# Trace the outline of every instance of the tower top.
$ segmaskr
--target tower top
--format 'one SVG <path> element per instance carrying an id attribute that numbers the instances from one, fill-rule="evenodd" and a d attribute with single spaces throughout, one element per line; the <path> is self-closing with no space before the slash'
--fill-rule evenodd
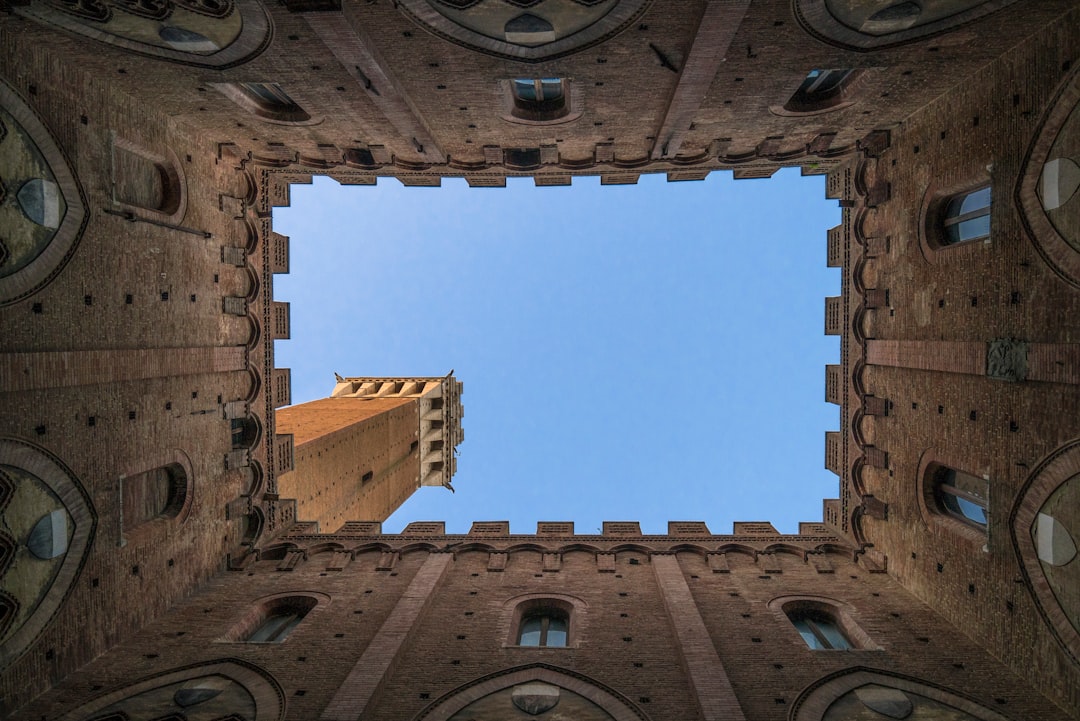
<path id="1" fill-rule="evenodd" d="M 336 398 L 357 398 L 363 400 L 379 398 L 417 398 L 419 403 L 420 484 L 427 486 L 444 486 L 452 491 L 451 480 L 456 470 L 456 448 L 465 439 L 462 427 L 463 407 L 461 402 L 462 384 L 451 372 L 443 377 L 343 377 L 335 373 L 336 383 L 329 397 Z"/>

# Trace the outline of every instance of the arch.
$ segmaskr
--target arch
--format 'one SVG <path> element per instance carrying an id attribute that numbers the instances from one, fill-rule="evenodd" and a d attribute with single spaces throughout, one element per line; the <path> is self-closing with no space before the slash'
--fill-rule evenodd
<path id="1" fill-rule="evenodd" d="M 350 550 L 356 556 L 366 553 L 380 553 L 387 552 L 392 550 L 392 546 L 386 543 L 372 541 L 374 542 L 365 542 L 346 550 Z"/>
<path id="2" fill-rule="evenodd" d="M 604 550 L 598 546 L 591 544 L 579 542 L 572 542 L 558 547 L 557 551 L 560 553 L 579 552 L 578 551 L 591 554 L 595 554 Z"/>
<path id="3" fill-rule="evenodd" d="M 1011 4 L 1014 0 L 923 0 L 919 3 L 897 0 L 885 8 L 872 4 L 849 3 L 845 6 L 826 0 L 793 0 L 794 10 L 799 23 L 807 32 L 825 42 L 843 48 L 863 51 L 902 45 L 930 36 L 948 32 L 979 19 Z M 834 7 L 844 8 L 840 16 L 834 15 Z"/>
<path id="4" fill-rule="evenodd" d="M 748 556 L 752 559 L 756 559 L 758 551 L 754 548 L 740 543 L 724 543 L 717 548 L 717 552 L 728 553 L 737 553 Z"/>
<path id="5" fill-rule="evenodd" d="M 859 689 L 866 687 L 881 687 L 899 692 L 904 695 L 893 702 L 902 705 L 906 702 L 911 707 L 926 707 L 933 708 L 933 704 L 943 704 L 968 714 L 975 721 L 1008 721 L 1008 719 L 956 691 L 922 680 L 902 675 L 864 667 L 853 667 L 823 677 L 803 691 L 793 704 L 789 717 L 793 721 L 834 721 L 828 714 L 843 698 L 854 699 L 867 705 L 874 703 L 876 699 L 864 695 L 865 702 L 853 694 Z"/>
<path id="6" fill-rule="evenodd" d="M 1021 488 L 1009 516 L 1010 536 L 1024 579 L 1040 614 L 1055 638 L 1075 662 L 1080 662 L 1080 629 L 1074 619 L 1080 618 L 1080 609 L 1061 592 L 1063 588 L 1075 587 L 1075 578 L 1080 569 L 1080 558 L 1076 558 L 1075 549 L 1080 540 L 1075 500 L 1080 491 L 1080 440 L 1074 440 L 1056 449 L 1037 465 Z"/>
<path id="7" fill-rule="evenodd" d="M 135 143 L 119 137 L 114 137 L 112 149 L 112 192 L 114 204 L 120 208 L 165 223 L 176 225 L 181 223 L 186 213 L 188 197 L 182 164 L 171 149 L 166 150 L 167 156 L 155 154 Z"/>
<path id="8" fill-rule="evenodd" d="M 764 553 L 771 553 L 793 555 L 805 562 L 807 551 L 805 548 L 799 547 L 792 544 L 780 542 L 768 545 L 761 551 Z"/>
<path id="9" fill-rule="evenodd" d="M 547 664 L 534 664 L 509 668 L 474 680 L 446 694 L 433 702 L 414 717 L 411 721 L 446 721 L 472 703 L 490 695 L 530 682 L 539 682 L 570 691 L 601 708 L 615 721 L 648 721 L 648 717 L 627 699 L 616 691 L 582 674 Z"/>
<path id="10" fill-rule="evenodd" d="M 399 7 L 411 20 L 433 34 L 477 52 L 515 61 L 535 63 L 568 55 L 600 43 L 618 34 L 637 20 L 651 4 L 651 0 L 597 0 L 585 3 L 574 0 L 547 0 L 543 8 L 531 7 L 526 14 L 517 10 L 514 3 L 504 3 L 500 0 L 478 0 L 472 3 L 432 2 L 425 0 L 400 0 Z M 568 13 L 577 16 L 573 22 L 564 22 Z M 552 24 L 553 16 L 565 16 Z"/>
<path id="11" fill-rule="evenodd" d="M 130 479 L 144 478 L 156 473 L 167 472 L 169 477 L 168 500 L 160 512 L 132 526 L 138 526 L 146 522 L 158 519 L 182 523 L 187 519 L 191 509 L 195 491 L 195 476 L 189 454 L 180 449 L 168 449 L 158 453 L 139 456 L 138 465 L 133 462 L 121 467 L 118 474 L 123 497 L 124 490 Z M 123 530 L 126 536 L 127 530 Z"/>
<path id="12" fill-rule="evenodd" d="M 19 301 L 35 293 L 57 276 L 72 256 L 88 222 L 87 202 L 64 151 L 38 116 L 9 85 L 0 81 L 0 140 L 10 155 L 21 159 L 19 172 L 8 172 L 3 181 L 16 198 L 0 207 L 0 227 L 5 227 L 5 237 L 0 240 L 0 306 Z"/>
<path id="13" fill-rule="evenodd" d="M 1074 210 L 1080 199 L 1076 184 L 1080 181 L 1080 158 L 1066 156 L 1059 140 L 1080 131 L 1080 65 L 1077 65 L 1060 85 L 1043 118 L 1023 161 L 1015 194 L 1022 222 L 1037 252 L 1056 274 L 1075 287 L 1080 287 L 1080 237 L 1068 233 L 1067 226 L 1054 222 L 1067 205 Z"/>
<path id="14" fill-rule="evenodd" d="M 218 705 L 222 716 L 238 711 L 237 706 L 243 705 L 250 715 L 244 717 L 252 721 L 280 721 L 284 718 L 285 700 L 283 689 L 270 674 L 260 667 L 241 659 L 226 658 L 177 668 L 145 678 L 134 683 L 103 694 L 65 714 L 59 721 L 79 721 L 108 713 L 122 714 L 130 710 L 139 718 L 144 716 L 137 711 L 142 708 L 175 708 L 180 711 L 183 701 L 177 698 L 181 691 L 207 689 L 201 695 L 209 695 L 205 703 Z"/>
<path id="15" fill-rule="evenodd" d="M 282 560 L 288 553 L 303 550 L 296 543 L 290 542 L 277 542 L 259 550 L 259 561 Z"/>
<path id="16" fill-rule="evenodd" d="M 318 608 L 328 606 L 332 597 L 323 593 L 311 591 L 284 591 L 252 600 L 246 611 L 218 641 L 222 643 L 282 643 L 299 623 Z M 267 629 L 268 624 L 274 624 L 278 627 Z"/>
<path id="17" fill-rule="evenodd" d="M 677 555 L 680 553 L 688 553 L 696 555 L 702 558 L 706 558 L 709 552 L 708 548 L 701 545 L 683 542 L 683 543 L 676 544 L 669 549 L 669 552 Z"/>
<path id="18" fill-rule="evenodd" d="M 272 35 L 270 19 L 258 0 L 213 0 L 209 2 L 194 2 L 190 0 L 172 0 L 155 4 L 161 9 L 153 16 L 139 10 L 143 5 L 103 0 L 92 3 L 94 13 L 66 12 L 60 3 L 32 2 L 14 9 L 16 14 L 134 53 L 187 65 L 224 69 L 247 62 L 268 47 Z"/>
<path id="19" fill-rule="evenodd" d="M 279 83 L 268 82 L 230 82 L 209 84 L 239 106 L 264 122 L 282 125 L 313 125 L 321 122 L 322 118 L 315 118 L 290 96 Z"/>
<path id="20" fill-rule="evenodd" d="M 81 571 L 94 537 L 97 519 L 89 497 L 73 473 L 59 460 L 41 448 L 19 440 L 2 438 L 0 442 L 0 466 L 15 492 L 2 506 L 4 525 L 19 544 L 14 557 L 0 576 L 0 590 L 8 600 L 4 614 L 6 630 L 0 638 L 0 668 L 5 668 L 23 654 L 37 638 L 66 600 Z M 20 582 L 22 564 L 34 567 L 34 576 L 40 580 L 34 583 Z"/>
<path id="21" fill-rule="evenodd" d="M 251 511 L 242 517 L 241 545 L 246 545 L 254 548 L 259 541 L 260 537 L 265 526 L 265 515 L 261 508 L 254 504 Z"/>
<path id="22" fill-rule="evenodd" d="M 263 436 L 262 424 L 256 414 L 249 414 L 240 418 L 230 419 L 231 437 L 232 450 L 252 450 L 257 447 Z"/>
<path id="23" fill-rule="evenodd" d="M 429 542 L 420 541 L 407 544 L 399 549 L 402 556 L 412 553 L 419 552 L 429 553 L 440 552 L 441 548 L 436 544 Z"/>
<path id="24" fill-rule="evenodd" d="M 776 615 L 795 625 L 800 618 L 828 620 L 841 632 L 846 645 L 832 645 L 831 650 L 859 649 L 864 650 L 881 650 L 856 620 L 857 612 L 852 605 L 834 598 L 816 595 L 790 594 L 774 598 L 767 603 L 767 607 Z M 837 639 L 836 644 L 842 643 Z"/>

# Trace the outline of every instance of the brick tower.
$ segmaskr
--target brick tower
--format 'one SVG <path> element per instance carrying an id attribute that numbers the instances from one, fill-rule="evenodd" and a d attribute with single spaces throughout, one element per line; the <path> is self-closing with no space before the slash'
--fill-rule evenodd
<path id="1" fill-rule="evenodd" d="M 295 469 L 279 477 L 279 495 L 295 499 L 298 520 L 318 522 L 325 533 L 336 529 L 349 520 L 385 521 L 420 485 L 451 487 L 450 482 L 456 470 L 455 448 L 463 439 L 462 425 L 461 383 L 450 374 L 444 377 L 406 378 L 338 378 L 330 397 L 281 409 L 275 414 L 279 434 L 292 434 L 295 451 Z"/>

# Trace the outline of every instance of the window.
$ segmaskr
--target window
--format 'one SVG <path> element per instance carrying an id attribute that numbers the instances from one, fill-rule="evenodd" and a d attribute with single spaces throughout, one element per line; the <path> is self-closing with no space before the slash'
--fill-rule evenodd
<path id="1" fill-rule="evenodd" d="M 568 620 L 567 615 L 559 611 L 553 610 L 526 615 L 522 620 L 519 628 L 518 645 L 523 646 L 546 647 L 566 647 L 568 639 Z"/>
<path id="2" fill-rule="evenodd" d="M 559 78 L 518 78 L 511 81 L 511 86 L 514 104 L 513 115 L 535 121 L 555 120 L 567 114 L 566 94 L 563 80 Z"/>
<path id="3" fill-rule="evenodd" d="M 186 471 L 178 462 L 124 478 L 122 490 L 123 520 L 125 528 L 129 529 L 154 519 L 176 517 L 184 506 L 188 489 L 188 480 Z"/>
<path id="4" fill-rule="evenodd" d="M 852 645 L 841 629 L 836 619 L 826 612 L 819 609 L 800 608 L 787 612 L 788 618 L 798 631 L 809 648 L 816 650 L 836 650 L 851 649 Z"/>
<path id="5" fill-rule="evenodd" d="M 279 83 L 271 83 L 241 82 L 243 83 L 215 83 L 214 87 L 247 110 L 265 120 L 283 123 L 303 123 L 311 120 L 311 116 L 287 94 Z"/>
<path id="6" fill-rule="evenodd" d="M 948 246 L 966 242 L 988 238 L 990 233 L 991 187 L 987 185 L 977 189 L 951 197 L 948 201 L 941 218 L 941 228 L 942 232 L 939 242 L 941 246 Z"/>
<path id="7" fill-rule="evenodd" d="M 304 595 L 284 595 L 267 601 L 257 605 L 247 617 L 226 636 L 226 640 L 253 643 L 281 643 L 289 636 L 314 607 L 318 605 L 319 597 Z"/>
<path id="8" fill-rule="evenodd" d="M 984 479 L 943 466 L 934 471 L 934 496 L 940 510 L 972 526 L 985 530 L 987 523 L 987 508 L 988 482 Z"/>
<path id="9" fill-rule="evenodd" d="M 302 619 L 301 615 L 294 611 L 283 611 L 272 615 L 265 619 L 259 627 L 246 640 L 253 643 L 280 643 L 292 632 Z"/>
<path id="10" fill-rule="evenodd" d="M 818 112 L 835 108 L 845 101 L 846 92 L 858 76 L 858 72 L 848 68 L 841 69 L 813 69 L 806 76 L 799 87 L 784 106 L 784 111 L 800 113 Z"/>

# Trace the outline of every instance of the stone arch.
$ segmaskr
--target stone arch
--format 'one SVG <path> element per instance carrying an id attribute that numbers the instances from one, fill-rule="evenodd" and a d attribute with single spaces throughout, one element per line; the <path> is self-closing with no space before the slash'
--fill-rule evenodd
<path id="1" fill-rule="evenodd" d="M 1021 218 L 1037 252 L 1057 274 L 1072 285 L 1080 287 L 1080 236 L 1075 232 L 1075 223 L 1061 223 L 1063 214 L 1080 214 L 1080 130 L 1080 65 L 1067 76 L 1059 87 L 1025 157 L 1016 192 L 1016 199 L 1021 211 Z"/>
<path id="2" fill-rule="evenodd" d="M 918 3 L 907 0 L 896 0 L 883 8 L 873 3 L 854 3 L 842 4 L 827 0 L 793 0 L 794 11 L 800 25 L 810 34 L 827 43 L 844 48 L 864 51 L 901 45 L 930 36 L 952 31 L 1009 5 L 1016 0 L 922 0 Z"/>
<path id="3" fill-rule="evenodd" d="M 918 679 L 863 667 L 853 667 L 824 677 L 807 687 L 794 702 L 789 717 L 792 721 L 836 721 L 846 717 L 844 706 L 867 707 L 876 711 L 884 718 L 904 718 L 910 721 L 933 721 L 943 707 L 965 713 L 964 721 L 1009 721 L 1006 717 L 955 691 Z"/>
<path id="4" fill-rule="evenodd" d="M 0 224 L 5 230 L 0 240 L 0 306 L 15 302 L 32 295 L 58 275 L 73 254 L 87 224 L 86 199 L 64 152 L 41 120 L 10 86 L 0 81 L 0 140 L 9 155 L 20 158 L 22 173 L 13 176 L 9 172 L 4 179 L 7 192 L 15 195 L 15 201 L 0 205 Z"/>
<path id="5" fill-rule="evenodd" d="M 1012 543 L 1028 588 L 1043 619 L 1057 640 L 1075 661 L 1080 661 L 1080 616 L 1080 608 L 1063 589 L 1074 588 L 1080 573 L 1080 557 L 1077 553 L 1077 545 L 1080 541 L 1080 526 L 1077 499 L 1080 495 L 1080 440 L 1074 440 L 1051 453 L 1036 466 L 1020 491 L 1009 517 Z"/>
<path id="6" fill-rule="evenodd" d="M 6 667 L 28 649 L 63 604 L 80 573 L 93 540 L 97 520 L 86 492 L 72 473 L 57 459 L 39 447 L 13 439 L 0 439 L 0 474 L 8 491 L 2 505 L 3 526 L 12 532 L 8 538 L 16 544 L 0 576 L 0 592 L 6 600 L 0 613 L 6 628 L 0 636 L 0 668 Z"/>
<path id="7" fill-rule="evenodd" d="M 520 9 L 520 3 L 505 3 L 501 0 L 477 0 L 473 2 L 445 2 L 422 0 L 400 0 L 398 8 L 424 29 L 444 39 L 478 52 L 507 59 L 531 63 L 546 61 L 572 54 L 610 39 L 634 23 L 651 4 L 651 0 L 597 0 L 586 3 L 575 0 L 548 0 L 543 7 L 531 7 L 526 11 Z M 566 30 L 556 30 L 555 25 Z"/>
<path id="8" fill-rule="evenodd" d="M 501 693 L 507 697 L 506 703 L 510 704 L 514 688 L 534 684 L 566 691 L 598 708 L 611 721 L 648 721 L 648 717 L 627 699 L 616 691 L 576 672 L 545 664 L 534 664 L 511 668 L 476 679 L 436 700 L 414 717 L 411 721 L 448 721 L 458 713 L 474 703 Z M 522 713 L 520 718 L 531 718 L 528 714 Z M 512 712 L 512 704 L 506 707 Z M 605 716 L 593 716 L 601 720 Z"/>
<path id="9" fill-rule="evenodd" d="M 160 0 L 150 3 L 120 3 L 113 0 L 92 0 L 72 6 L 36 0 L 15 9 L 16 14 L 131 52 L 192 66 L 220 68 L 232 67 L 248 61 L 263 51 L 269 44 L 272 35 L 270 18 L 258 0 Z"/>
<path id="10" fill-rule="evenodd" d="M 220 716 L 235 714 L 245 721 L 279 721 L 284 718 L 285 700 L 282 688 L 272 676 L 260 667 L 243 660 L 227 658 L 173 669 L 106 693 L 68 712 L 59 721 L 75 721 L 107 714 L 129 714 L 136 718 L 144 718 L 144 708 L 174 708 L 178 713 L 188 707 L 219 712 Z"/>

